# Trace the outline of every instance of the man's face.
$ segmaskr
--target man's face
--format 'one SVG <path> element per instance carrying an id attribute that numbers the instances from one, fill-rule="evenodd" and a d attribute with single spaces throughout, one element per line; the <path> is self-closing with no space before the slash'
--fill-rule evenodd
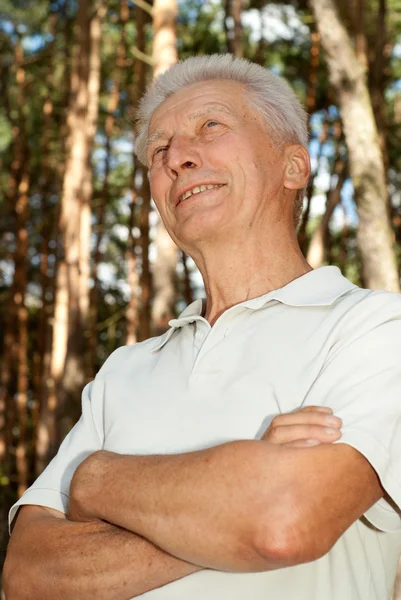
<path id="1" fill-rule="evenodd" d="M 190 253 L 201 244 L 207 243 L 217 236 L 235 238 L 240 242 L 253 234 L 260 235 L 266 229 L 266 219 L 279 219 L 279 201 L 282 194 L 285 164 L 283 152 L 273 147 L 262 118 L 250 106 L 244 87 L 236 82 L 221 80 L 212 80 L 191 85 L 174 94 L 159 106 L 152 116 L 149 127 L 148 161 L 152 194 L 167 230 L 179 246 Z"/>

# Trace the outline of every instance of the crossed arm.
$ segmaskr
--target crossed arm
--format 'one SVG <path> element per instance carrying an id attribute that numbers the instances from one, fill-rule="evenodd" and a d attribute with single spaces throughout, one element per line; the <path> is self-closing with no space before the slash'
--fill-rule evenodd
<path id="1" fill-rule="evenodd" d="M 314 560 L 328 551 L 341 534 L 383 494 L 376 473 L 362 455 L 347 445 L 324 443 L 309 447 L 306 439 L 329 442 L 337 438 L 325 433 L 324 412 L 314 411 L 310 409 L 277 418 L 261 441 L 237 441 L 198 452 L 164 456 L 129 456 L 99 451 L 84 461 L 77 470 L 71 484 L 69 519 L 59 518 L 42 508 L 27 506 L 21 510 L 12 537 L 5 579 L 7 600 L 60 598 L 82 600 L 95 597 L 100 600 L 126 600 L 204 568 L 232 571 L 262 571 Z"/>

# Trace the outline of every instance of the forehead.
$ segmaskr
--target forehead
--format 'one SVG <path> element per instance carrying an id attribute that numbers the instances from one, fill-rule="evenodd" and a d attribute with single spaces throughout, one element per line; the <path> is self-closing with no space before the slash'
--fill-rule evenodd
<path id="1" fill-rule="evenodd" d="M 154 112 L 150 120 L 149 131 L 150 132 L 159 126 L 163 121 L 175 120 L 180 117 L 192 119 L 202 114 L 216 110 L 244 116 L 251 112 L 246 96 L 246 91 L 244 85 L 238 82 L 223 80 L 209 80 L 187 86 L 174 93 L 163 102 Z"/>

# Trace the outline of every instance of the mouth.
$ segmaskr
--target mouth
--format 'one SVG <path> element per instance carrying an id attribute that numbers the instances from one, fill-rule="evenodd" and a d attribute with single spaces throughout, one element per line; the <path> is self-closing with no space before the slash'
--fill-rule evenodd
<path id="1" fill-rule="evenodd" d="M 203 185 L 197 186 L 187 191 L 181 195 L 178 199 L 177 206 L 192 196 L 198 195 L 211 190 L 212 189 L 217 189 L 221 187 L 226 184 L 205 184 Z"/>

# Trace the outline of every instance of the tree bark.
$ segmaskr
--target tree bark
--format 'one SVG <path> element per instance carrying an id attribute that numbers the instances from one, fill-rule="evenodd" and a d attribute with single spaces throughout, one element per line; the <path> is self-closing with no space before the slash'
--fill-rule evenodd
<path id="1" fill-rule="evenodd" d="M 93 13 L 93 2 L 89 0 L 80 0 L 76 23 L 76 37 L 73 53 L 73 65 L 71 71 L 71 97 L 67 119 L 68 131 L 66 168 L 64 178 L 61 205 L 60 225 L 63 244 L 63 253 L 58 270 L 51 370 L 53 385 L 52 404 L 57 406 L 58 426 L 57 444 L 64 437 L 79 414 L 79 396 L 85 381 L 84 363 L 85 357 L 85 329 L 87 324 L 89 300 L 90 248 L 92 181 L 91 156 L 97 123 L 100 79 L 100 47 L 101 23 L 105 10 L 103 4 Z M 68 403 L 68 415 L 66 409 Z"/>
<path id="2" fill-rule="evenodd" d="M 346 165 L 343 159 L 337 156 L 332 177 L 334 174 L 337 178 L 336 184 L 328 190 L 325 211 L 320 220 L 311 238 L 307 255 L 307 261 L 314 269 L 320 267 L 324 262 L 327 245 L 330 221 L 336 207 L 341 201 L 341 190 L 346 178 Z"/>
<path id="3" fill-rule="evenodd" d="M 130 289 L 130 297 L 126 312 L 126 345 L 136 344 L 139 325 L 139 310 L 138 295 L 139 281 L 136 252 L 135 250 L 136 242 L 133 232 L 135 222 L 135 212 L 137 196 L 136 192 L 133 188 L 131 195 L 130 208 L 130 215 L 128 241 L 127 250 L 127 279 Z M 135 176 L 135 168 L 134 170 L 134 178 Z"/>
<path id="4" fill-rule="evenodd" d="M 158 335 L 166 330 L 168 321 L 174 317 L 175 313 L 176 283 L 176 275 L 178 256 L 178 249 L 167 232 L 160 218 L 156 228 L 156 253 L 157 257 L 153 269 L 153 287 L 154 293 L 152 311 L 152 324 L 154 334 Z M 153 56 L 154 70 L 153 74 L 155 78 L 171 66 L 177 62 L 176 33 L 175 26 L 177 14 L 177 0 L 155 0 L 153 7 L 153 23 L 154 29 Z"/>
<path id="5" fill-rule="evenodd" d="M 183 278 L 184 290 L 183 296 L 186 304 L 189 305 L 193 302 L 193 292 L 190 278 L 190 274 L 188 266 L 188 255 L 182 251 L 181 256 L 182 263 L 184 276 Z"/>
<path id="6" fill-rule="evenodd" d="M 354 188 L 359 220 L 358 234 L 357 238 L 362 260 L 362 276 L 363 284 L 372 289 L 386 289 L 394 291 L 400 291 L 399 277 L 392 240 L 392 233 L 387 211 L 387 195 L 385 174 L 379 139 L 364 71 L 357 57 L 350 38 L 338 15 L 333 0 L 309 0 L 314 12 L 321 37 L 322 45 L 326 52 L 331 82 L 337 93 L 349 155 L 349 166 Z"/>
<path id="7" fill-rule="evenodd" d="M 120 4 L 120 18 L 121 34 L 117 49 L 116 64 L 111 83 L 111 90 L 107 107 L 107 115 L 105 121 L 105 134 L 106 138 L 105 149 L 104 178 L 97 209 L 97 232 L 93 258 L 93 265 L 92 272 L 93 286 L 90 293 L 90 312 L 89 319 L 90 325 L 89 329 L 87 371 L 90 378 L 95 377 L 96 369 L 97 327 L 100 284 L 98 276 L 98 268 L 101 258 L 101 246 L 103 238 L 105 217 L 109 200 L 109 183 L 111 167 L 112 147 L 112 139 L 114 135 L 115 121 L 115 114 L 119 104 L 120 92 L 123 66 L 126 58 L 126 33 L 125 28 L 129 18 L 129 11 L 128 0 L 123 0 Z"/>
<path id="8" fill-rule="evenodd" d="M 147 175 L 147 171 L 143 168 L 142 175 L 142 182 L 140 190 L 141 199 L 142 199 L 139 217 L 140 240 L 141 250 L 141 270 L 140 283 L 141 295 L 138 340 L 142 341 L 151 337 L 151 307 L 152 285 L 153 281 L 150 268 L 149 248 L 150 244 L 150 225 L 149 220 L 151 201 L 149 182 Z"/>
<path id="9" fill-rule="evenodd" d="M 19 432 L 16 450 L 16 465 L 18 480 L 18 494 L 21 495 L 27 487 L 28 474 L 27 459 L 27 416 L 28 406 L 27 402 L 28 380 L 28 347 L 27 330 L 28 312 L 25 302 L 28 266 L 28 233 L 27 229 L 30 174 L 29 169 L 29 156 L 25 114 L 26 96 L 25 90 L 26 78 L 22 41 L 19 36 L 15 45 L 16 90 L 16 122 L 13 132 L 13 155 L 7 199 L 13 216 L 15 237 L 14 266 L 14 274 L 8 302 L 8 318 L 5 326 L 3 356 L 1 372 L 0 405 L 0 453 L 3 475 L 10 476 L 12 466 L 13 427 L 15 423 L 15 392 Z"/>
<path id="10" fill-rule="evenodd" d="M 238 57 L 243 58 L 243 30 L 241 20 L 241 11 L 243 7 L 243 0 L 225 0 L 225 13 L 224 24 L 225 28 L 228 52 Z M 229 23 L 231 20 L 232 24 Z"/>

